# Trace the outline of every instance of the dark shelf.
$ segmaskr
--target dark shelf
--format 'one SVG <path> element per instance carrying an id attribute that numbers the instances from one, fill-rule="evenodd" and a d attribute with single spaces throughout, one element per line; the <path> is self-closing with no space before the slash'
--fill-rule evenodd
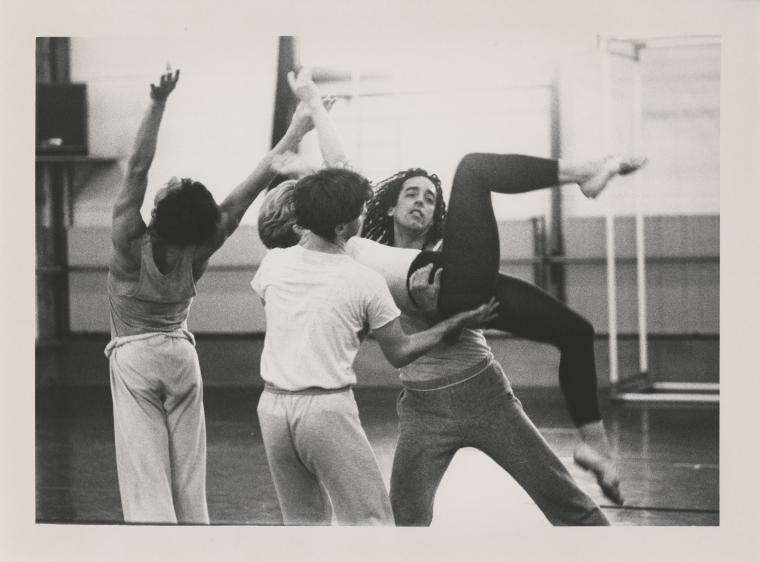
<path id="1" fill-rule="evenodd" d="M 96 156 L 74 155 L 36 155 L 36 163 L 85 163 L 100 164 L 113 163 L 119 160 L 115 157 Z"/>

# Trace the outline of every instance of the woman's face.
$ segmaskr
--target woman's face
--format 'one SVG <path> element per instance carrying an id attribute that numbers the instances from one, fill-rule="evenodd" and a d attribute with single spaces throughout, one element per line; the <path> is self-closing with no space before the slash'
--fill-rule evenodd
<path id="1" fill-rule="evenodd" d="M 408 179 L 403 183 L 395 206 L 388 210 L 388 215 L 393 217 L 395 225 L 410 231 L 420 233 L 425 233 L 432 227 L 437 199 L 437 189 L 431 180 L 423 176 L 416 176 Z"/>

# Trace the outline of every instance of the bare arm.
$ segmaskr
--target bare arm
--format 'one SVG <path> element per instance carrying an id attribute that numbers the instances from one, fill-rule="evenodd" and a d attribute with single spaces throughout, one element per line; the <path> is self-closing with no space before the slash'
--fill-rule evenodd
<path id="1" fill-rule="evenodd" d="M 294 72 L 288 72 L 288 81 L 292 91 L 309 110 L 319 139 L 320 147 L 324 161 L 330 167 L 347 163 L 347 158 L 340 138 L 328 111 L 334 102 L 334 98 L 327 98 L 324 104 L 316 84 L 312 81 L 310 68 L 303 68 L 296 77 Z"/>
<path id="2" fill-rule="evenodd" d="M 161 76 L 158 86 L 151 84 L 151 102 L 143 118 L 135 140 L 133 150 L 129 158 L 123 183 L 114 205 L 112 216 L 112 240 L 115 247 L 121 250 L 127 250 L 133 240 L 142 235 L 146 228 L 140 213 L 140 209 L 143 203 L 147 186 L 148 173 L 155 154 L 159 129 L 168 96 L 173 90 L 179 78 L 179 69 L 173 75 L 170 71 Z"/>
<path id="3" fill-rule="evenodd" d="M 304 106 L 299 105 L 285 134 L 275 147 L 266 154 L 250 175 L 229 194 L 220 205 L 221 217 L 220 225 L 216 235 L 210 243 L 198 249 L 196 253 L 196 262 L 206 260 L 212 255 L 237 228 L 245 213 L 256 198 L 269 184 L 274 177 L 276 173 L 273 163 L 278 156 L 294 151 L 304 136 L 313 126 L 308 110 Z"/>
<path id="4" fill-rule="evenodd" d="M 398 318 L 375 330 L 373 332 L 384 354 L 393 367 L 398 368 L 405 366 L 426 353 L 441 341 L 447 333 L 453 330 L 469 327 L 477 327 L 485 324 L 496 316 L 495 310 L 499 304 L 492 298 L 491 301 L 473 310 L 457 314 L 439 323 L 424 331 L 409 335 L 405 333 Z"/>

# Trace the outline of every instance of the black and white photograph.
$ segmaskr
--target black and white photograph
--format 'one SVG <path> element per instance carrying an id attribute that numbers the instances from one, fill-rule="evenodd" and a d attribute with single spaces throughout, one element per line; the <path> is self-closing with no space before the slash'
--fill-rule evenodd
<path id="1" fill-rule="evenodd" d="M 751 482 L 742 519 L 727 504 L 745 496 L 740 479 L 757 454 L 732 441 L 752 440 L 749 414 L 737 425 L 733 400 L 752 395 L 752 366 L 727 355 L 752 328 L 757 305 L 741 304 L 741 292 L 758 288 L 753 258 L 758 238 L 727 203 L 752 217 L 751 181 L 756 143 L 758 77 L 749 73 L 745 92 L 735 94 L 737 54 L 758 62 L 739 16 L 760 21 L 753 2 L 703 2 L 693 14 L 664 10 L 661 21 L 625 25 L 631 2 L 619 14 L 549 2 L 557 17 L 543 27 L 540 9 L 526 9 L 525 27 L 505 5 L 485 19 L 442 20 L 394 23 L 378 4 L 345 25 L 301 13 L 288 25 L 204 22 L 202 3 L 193 6 L 198 23 L 153 24 L 120 31 L 117 25 L 28 26 L 20 87 L 29 94 L 21 122 L 26 186 L 16 186 L 30 209 L 12 237 L 25 238 L 27 318 L 18 330 L 9 312 L 4 345 L 26 351 L 18 409 L 29 430 L 13 437 L 23 443 L 28 493 L 15 500 L 28 537 L 59 537 L 77 547 L 36 556 L 17 545 L 8 547 L 8 560 L 184 559 L 181 548 L 160 552 L 115 544 L 131 535 L 152 545 L 188 539 L 200 544 L 190 559 L 341 560 L 476 560 L 509 558 L 532 560 L 566 559 L 568 548 L 593 560 L 609 544 L 606 558 L 639 559 L 753 559 L 745 549 L 725 550 L 709 537 L 751 527 L 756 484 Z M 267 551 L 223 553 L 210 544 L 259 540 Z M 9 410 L 4 424 L 12 431 L 17 417 Z"/>

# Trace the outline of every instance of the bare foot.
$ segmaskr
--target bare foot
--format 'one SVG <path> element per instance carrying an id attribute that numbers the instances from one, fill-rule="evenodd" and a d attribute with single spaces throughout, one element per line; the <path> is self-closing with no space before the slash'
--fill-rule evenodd
<path id="1" fill-rule="evenodd" d="M 620 488 L 620 479 L 615 464 L 611 458 L 603 455 L 597 451 L 587 443 L 581 442 L 576 448 L 574 452 L 574 461 L 581 467 L 592 472 L 596 477 L 598 485 L 600 486 L 605 496 L 617 505 L 623 505 L 624 501 Z"/>
<path id="2" fill-rule="evenodd" d="M 632 157 L 624 158 L 617 156 L 609 156 L 598 163 L 594 172 L 585 180 L 579 183 L 582 193 L 588 198 L 596 198 L 607 186 L 610 180 L 617 175 L 627 175 L 632 173 L 644 166 L 647 161 L 645 157 Z"/>

